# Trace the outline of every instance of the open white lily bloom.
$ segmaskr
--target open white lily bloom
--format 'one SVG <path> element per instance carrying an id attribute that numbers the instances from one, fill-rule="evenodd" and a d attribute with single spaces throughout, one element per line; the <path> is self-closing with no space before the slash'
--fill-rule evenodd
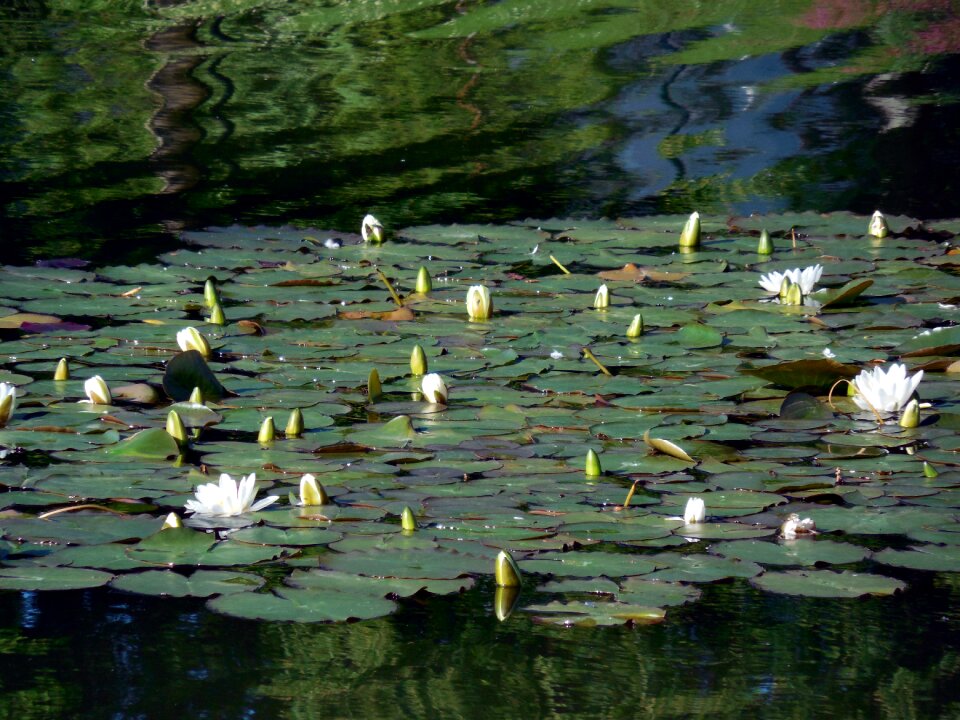
<path id="1" fill-rule="evenodd" d="M 436 373 L 431 373 L 423 377 L 421 384 L 421 391 L 428 403 L 439 404 L 446 403 L 448 396 L 448 390 L 446 385 L 441 376 Z"/>
<path id="2" fill-rule="evenodd" d="M 863 410 L 888 413 L 899 412 L 909 401 L 923 377 L 922 369 L 911 376 L 907 375 L 906 365 L 894 363 L 886 370 L 879 366 L 869 370 L 864 370 L 852 381 L 856 392 L 852 400 Z"/>
<path id="3" fill-rule="evenodd" d="M 13 384 L 5 383 L 0 383 L 0 427 L 6 426 L 13 414 L 16 404 L 16 388 Z"/>
<path id="4" fill-rule="evenodd" d="M 371 214 L 367 214 L 363 219 L 361 227 L 361 234 L 364 241 L 372 241 L 378 243 L 383 242 L 384 233 L 384 229 L 379 220 Z"/>
<path id="5" fill-rule="evenodd" d="M 760 276 L 759 284 L 771 294 L 780 295 L 785 277 L 793 283 L 799 285 L 801 294 L 805 296 L 810 294 L 822 275 L 823 267 L 819 264 L 802 269 L 796 268 L 787 270 L 783 273 L 775 271 Z"/>
<path id="6" fill-rule="evenodd" d="M 683 519 L 686 524 L 694 524 L 703 522 L 705 518 L 705 504 L 702 498 L 696 497 L 692 497 L 687 500 L 683 516 Z"/>
<path id="7" fill-rule="evenodd" d="M 185 352 L 189 350 L 196 350 L 207 360 L 211 355 L 211 349 L 209 344 L 205 337 L 194 327 L 188 327 L 179 331 L 176 336 L 178 344 L 181 350 Z"/>
<path id="8" fill-rule="evenodd" d="M 238 516 L 247 512 L 259 511 L 277 500 L 279 496 L 269 496 L 253 503 L 256 493 L 256 477 L 254 473 L 242 478 L 239 484 L 228 473 L 222 473 L 218 483 L 210 483 L 198 486 L 194 499 L 185 502 L 185 509 L 196 514 L 218 517 Z"/>
<path id="9" fill-rule="evenodd" d="M 479 285 L 475 285 L 468 289 L 466 301 L 468 315 L 471 320 L 486 320 L 490 318 L 492 313 L 492 302 L 490 292 L 485 286 Z"/>
<path id="10" fill-rule="evenodd" d="M 797 535 L 812 534 L 816 534 L 816 527 L 814 521 L 810 518 L 801 519 L 799 515 L 792 512 L 781 526 L 780 531 L 780 536 L 784 539 L 791 540 L 796 539 Z"/>
<path id="11" fill-rule="evenodd" d="M 110 405 L 112 402 L 112 396 L 108 386 L 101 376 L 97 375 L 86 380 L 84 384 L 84 389 L 88 399 L 80 402 L 86 402 L 99 405 Z"/>

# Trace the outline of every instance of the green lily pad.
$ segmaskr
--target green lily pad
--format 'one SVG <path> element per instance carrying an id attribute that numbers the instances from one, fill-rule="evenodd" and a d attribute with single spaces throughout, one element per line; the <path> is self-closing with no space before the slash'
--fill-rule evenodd
<path id="1" fill-rule="evenodd" d="M 279 587 L 273 593 L 236 593 L 217 597 L 207 603 L 208 608 L 217 612 L 245 619 L 304 623 L 325 622 L 323 623 L 368 619 L 390 614 L 398 608 L 393 601 L 372 595 L 359 595 L 349 592 Z"/>
<path id="2" fill-rule="evenodd" d="M 142 594 L 175 597 L 209 597 L 215 595 L 224 595 L 255 590 L 263 585 L 264 580 L 254 574 L 219 571 L 197 570 L 188 577 L 169 570 L 152 570 L 144 572 L 125 574 L 112 581 L 111 586 L 117 589 Z"/>
<path id="3" fill-rule="evenodd" d="M 869 595 L 891 595 L 907 588 L 906 583 L 885 576 L 847 571 L 813 570 L 795 570 L 779 572 L 769 572 L 752 579 L 751 583 L 760 589 L 770 592 L 781 594 L 828 598 L 854 598 Z"/>
<path id="4" fill-rule="evenodd" d="M 99 587 L 107 584 L 113 578 L 113 574 L 92 569 L 61 567 L 24 567 L 0 568 L 0 589 L 26 591 L 51 590 L 73 590 Z"/>

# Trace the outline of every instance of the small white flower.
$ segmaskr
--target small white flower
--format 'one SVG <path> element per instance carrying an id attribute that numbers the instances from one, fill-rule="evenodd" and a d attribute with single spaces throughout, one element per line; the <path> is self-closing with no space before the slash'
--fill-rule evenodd
<path id="1" fill-rule="evenodd" d="M 99 405 L 110 405 L 112 402 L 112 396 L 108 386 L 101 376 L 97 375 L 86 380 L 84 384 L 84 389 L 88 399 L 80 402 L 86 402 Z"/>
<path id="2" fill-rule="evenodd" d="M 327 238 L 323 244 L 324 247 L 331 250 L 338 249 L 343 245 L 339 240 L 331 238 Z"/>
<path id="3" fill-rule="evenodd" d="M 565 356 L 564 355 L 561 351 L 557 350 L 553 350 L 549 355 L 552 359 L 557 360 L 561 359 Z"/>
<path id="4" fill-rule="evenodd" d="M 371 214 L 367 214 L 362 221 L 361 230 L 361 234 L 364 241 L 372 241 L 378 243 L 382 242 L 384 233 L 384 229 L 379 220 Z"/>
<path id="5" fill-rule="evenodd" d="M 872 216 L 868 228 L 869 235 L 879 238 L 885 238 L 889 233 L 889 229 L 885 218 L 881 212 L 878 209 Z"/>
<path id="6" fill-rule="evenodd" d="M 446 385 L 441 376 L 436 373 L 431 373 L 424 376 L 421 383 L 421 391 L 428 403 L 439 404 L 446 403 L 448 396 L 448 390 Z"/>
<path id="7" fill-rule="evenodd" d="M 780 536 L 785 539 L 790 540 L 796 539 L 797 535 L 808 534 L 816 534 L 816 527 L 814 521 L 810 518 L 801 519 L 799 515 L 792 512 L 781 526 L 780 531 Z"/>
<path id="8" fill-rule="evenodd" d="M 835 353 L 834 353 L 829 349 L 831 348 L 824 348 L 822 352 L 823 356 L 828 359 L 832 359 L 836 357 Z"/>
<path id="9" fill-rule="evenodd" d="M 695 524 L 703 522 L 705 518 L 705 504 L 702 498 L 696 497 L 692 497 L 687 500 L 683 516 L 683 519 L 686 524 Z"/>
<path id="10" fill-rule="evenodd" d="M 466 303 L 468 315 L 471 320 L 486 320 L 490 318 L 492 313 L 492 302 L 489 290 L 485 286 L 479 285 L 469 287 L 467 294 Z"/>
<path id="11" fill-rule="evenodd" d="M 809 295 L 822 275 L 823 267 L 819 264 L 802 269 L 796 268 L 787 270 L 783 273 L 775 271 L 760 276 L 759 284 L 766 290 L 772 294 L 779 295 L 785 277 L 794 283 L 799 285 L 802 295 Z"/>
<path id="12" fill-rule="evenodd" d="M 16 386 L 4 382 L 0 384 L 0 427 L 4 426 L 8 423 L 12 416 L 16 405 Z"/>
<path id="13" fill-rule="evenodd" d="M 205 337 L 194 327 L 188 327 L 179 331 L 176 336 L 179 347 L 182 351 L 195 350 L 201 354 L 206 360 L 211 356 L 211 349 L 209 344 Z"/>
<path id="14" fill-rule="evenodd" d="M 608 287 L 604 284 L 598 288 L 595 296 L 593 306 L 597 309 L 604 309 L 609 307 L 610 300 Z"/>
<path id="15" fill-rule="evenodd" d="M 187 501 L 185 505 L 186 510 L 197 514 L 218 517 L 238 516 L 248 512 L 256 512 L 275 502 L 279 496 L 269 496 L 254 503 L 253 501 L 256 495 L 256 477 L 253 473 L 241 479 L 239 485 L 227 472 L 220 475 L 219 484 L 211 483 L 200 485 L 195 492 L 195 499 Z"/>
<path id="16" fill-rule="evenodd" d="M 878 365 L 872 370 L 864 370 L 852 381 L 856 392 L 852 400 L 862 409 L 870 411 L 871 407 L 879 412 L 899 412 L 910 399 L 923 377 L 923 370 L 908 377 L 906 364 L 892 364 L 886 371 Z"/>

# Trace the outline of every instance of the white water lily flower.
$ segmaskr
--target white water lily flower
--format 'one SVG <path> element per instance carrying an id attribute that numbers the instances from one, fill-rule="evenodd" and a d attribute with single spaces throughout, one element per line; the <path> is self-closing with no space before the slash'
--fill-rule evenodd
<path id="1" fill-rule="evenodd" d="M 275 502 L 279 496 L 269 496 L 253 503 L 256 493 L 256 477 L 254 473 L 242 478 L 238 484 L 228 473 L 222 473 L 218 483 L 208 483 L 197 487 L 195 494 L 195 498 L 186 502 L 185 509 L 196 514 L 218 517 L 238 516 L 247 512 L 256 512 Z"/>
<path id="2" fill-rule="evenodd" d="M 316 478 L 313 474 L 307 473 L 301 478 L 299 490 L 300 500 L 299 504 L 302 506 L 317 506 L 326 504 L 326 495 L 317 482 Z"/>
<path id="3" fill-rule="evenodd" d="M 211 354 L 211 349 L 209 344 L 205 337 L 194 327 L 188 327 L 179 331 L 176 336 L 177 342 L 182 351 L 195 350 L 199 352 L 203 358 L 208 359 Z"/>
<path id="4" fill-rule="evenodd" d="M 836 358 L 836 355 L 829 349 L 831 348 L 824 348 L 822 352 L 824 358 L 828 359 L 832 359 Z"/>
<path id="5" fill-rule="evenodd" d="M 16 404 L 16 386 L 4 382 L 0 384 L 0 427 L 6 426 L 13 414 Z"/>
<path id="6" fill-rule="evenodd" d="M 810 518 L 801 519 L 799 515 L 792 512 L 781 526 L 780 531 L 780 536 L 785 539 L 790 540 L 796 539 L 797 535 L 812 534 L 816 534 L 816 527 L 814 521 Z"/>
<path id="7" fill-rule="evenodd" d="M 108 386 L 101 376 L 97 375 L 86 380 L 84 384 L 84 389 L 88 399 L 80 402 L 86 402 L 99 405 L 110 405 L 112 402 L 112 396 Z"/>
<path id="8" fill-rule="evenodd" d="M 492 302 L 489 290 L 485 286 L 479 285 L 469 287 L 467 294 L 466 303 L 468 315 L 471 320 L 485 320 L 489 319 L 492 313 Z"/>
<path id="9" fill-rule="evenodd" d="M 878 238 L 885 238 L 889 233 L 889 228 L 886 219 L 878 209 L 872 216 L 869 223 L 868 230 L 869 234 Z"/>
<path id="10" fill-rule="evenodd" d="M 423 377 L 421 384 L 421 391 L 428 402 L 435 404 L 441 404 L 446 403 L 448 396 L 448 390 L 446 385 L 441 376 L 436 373 L 431 373 Z"/>
<path id="11" fill-rule="evenodd" d="M 694 524 L 703 522 L 705 518 L 705 504 L 702 498 L 696 497 L 692 497 L 687 500 L 683 516 L 683 519 L 686 524 Z"/>
<path id="12" fill-rule="evenodd" d="M 921 370 L 911 376 L 907 375 L 906 364 L 892 364 L 886 372 L 880 365 L 870 370 L 864 370 L 852 381 L 856 392 L 852 400 L 863 410 L 891 413 L 900 411 L 908 402 L 916 390 L 924 374 Z"/>
<path id="13" fill-rule="evenodd" d="M 822 275 L 823 267 L 819 264 L 802 269 L 796 268 L 787 270 L 783 273 L 775 271 L 760 276 L 759 284 L 766 290 L 772 294 L 779 295 L 782 287 L 784 278 L 788 278 L 791 282 L 800 286 L 801 293 L 805 296 L 810 294 Z"/>
<path id="14" fill-rule="evenodd" d="M 379 220 L 371 214 L 367 214 L 362 221 L 361 230 L 361 234 L 364 241 L 372 240 L 377 243 L 383 242 L 384 229 Z"/>

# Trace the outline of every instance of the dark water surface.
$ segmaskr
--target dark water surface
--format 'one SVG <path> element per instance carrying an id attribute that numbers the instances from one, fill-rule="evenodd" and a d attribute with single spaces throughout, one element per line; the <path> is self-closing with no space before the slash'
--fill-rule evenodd
<path id="1" fill-rule="evenodd" d="M 0 258 L 17 264 L 58 255 L 139 262 L 175 245 L 181 229 L 228 223 L 304 223 L 354 231 L 368 210 L 390 226 L 576 215 L 594 217 L 666 212 L 883 211 L 926 218 L 955 217 L 960 146 L 960 17 L 955 3 L 937 0 L 599 1 L 436 2 L 424 0 L 343 3 L 203 0 L 191 3 L 84 0 L 19 1 L 0 7 L 4 47 L 0 57 Z M 21 718 L 286 717 L 922 718 L 960 716 L 960 595 L 954 575 L 902 574 L 913 590 L 906 597 L 837 601 L 765 595 L 741 581 L 708 586 L 695 607 L 672 609 L 665 624 L 638 628 L 560 630 L 533 625 L 521 614 L 501 624 L 492 616 L 489 585 L 453 600 L 407 601 L 396 616 L 341 627 L 248 622 L 213 615 L 198 600 L 149 600 L 113 591 L 0 594 L 0 717 Z"/>

